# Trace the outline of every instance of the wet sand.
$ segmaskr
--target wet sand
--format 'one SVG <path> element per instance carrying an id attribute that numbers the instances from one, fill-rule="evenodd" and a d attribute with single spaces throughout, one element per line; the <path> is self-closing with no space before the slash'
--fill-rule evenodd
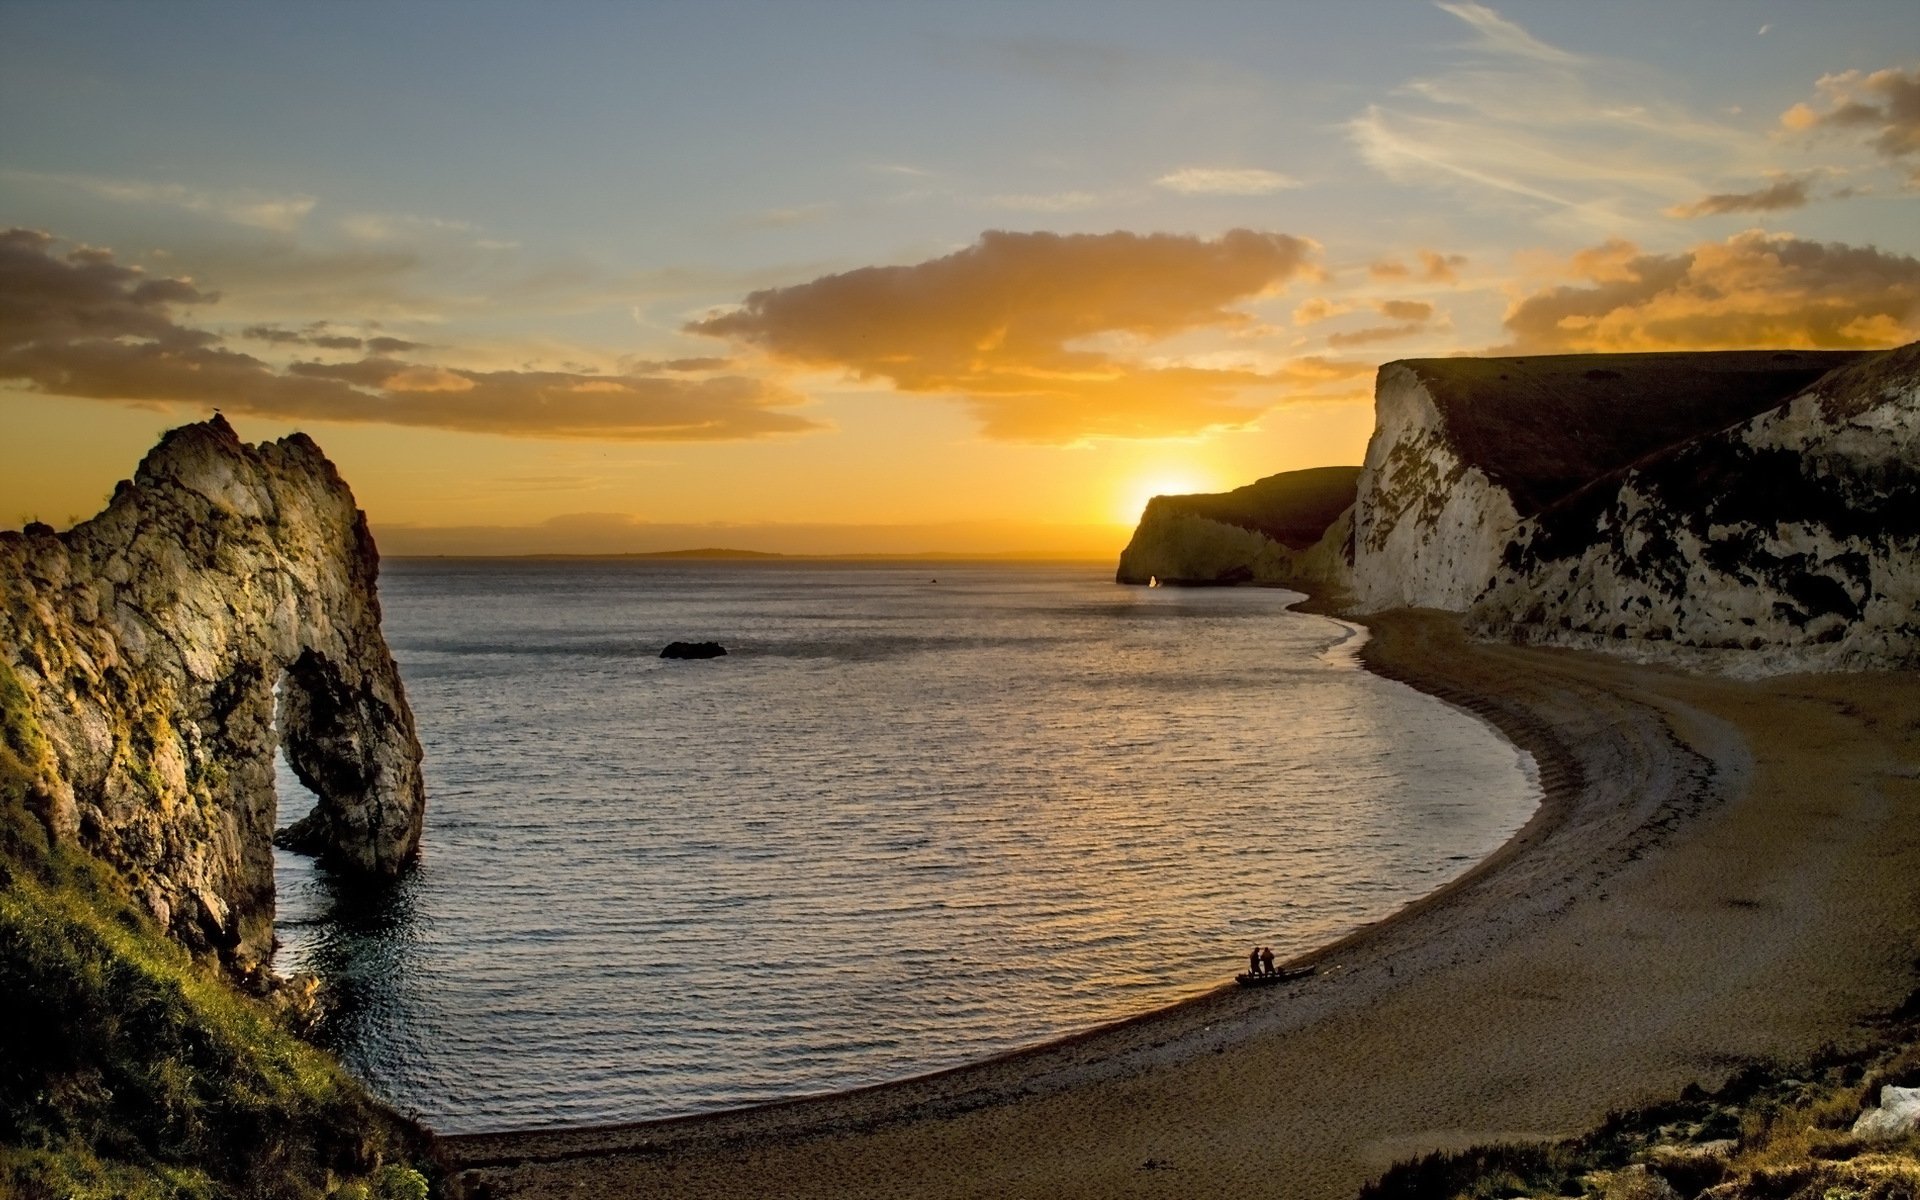
<path id="1" fill-rule="evenodd" d="M 1345 1197 L 1398 1158 L 1495 1138 L 1552 1137 L 1585 1130 L 1611 1110 L 1667 1097 L 1692 1081 L 1714 1086 L 1745 1060 L 1803 1058 L 1822 1045 L 1866 1040 L 1870 1018 L 1896 1007 L 1920 979 L 1912 917 L 1920 900 L 1920 679 L 1910 675 L 1800 676 L 1749 684 L 1574 652 L 1467 643 L 1448 614 L 1403 612 L 1372 619 L 1367 666 L 1480 714 L 1539 759 L 1546 798 L 1533 819 L 1491 858 L 1442 891 L 1299 961 L 1318 965 L 1315 977 L 1259 991 L 1226 987 L 1186 1003 L 1064 1041 L 913 1081 L 729 1113 L 600 1129 L 448 1137 L 447 1152 L 507 1197 L 983 1197 Z M 1223 948 L 1223 978 L 1236 969 L 1233 948 Z"/>

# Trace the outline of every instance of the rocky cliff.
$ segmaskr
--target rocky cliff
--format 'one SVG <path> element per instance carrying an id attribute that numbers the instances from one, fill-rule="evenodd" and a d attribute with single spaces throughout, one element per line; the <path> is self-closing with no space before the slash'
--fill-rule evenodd
<path id="1" fill-rule="evenodd" d="M 1199 516 L 1184 496 L 1154 501 L 1121 562 L 1120 579 L 1135 583 L 1146 570 L 1224 579 L 1273 579 L 1340 596 L 1358 612 L 1424 606 L 1462 612 L 1481 636 L 1592 646 L 1661 658 L 1735 650 L 1742 670 L 1909 665 L 1920 660 L 1920 344 L 1880 353 L 1777 351 L 1416 360 L 1382 366 L 1376 390 L 1376 428 L 1354 486 L 1354 504 L 1310 547 L 1251 540 L 1242 528 Z M 1299 498 L 1274 494 L 1263 519 L 1277 522 Z"/>
<path id="2" fill-rule="evenodd" d="M 1598 480 L 1519 525 L 1490 584 L 1469 610 L 1470 624 L 1484 634 L 1581 645 L 1748 651 L 1739 667 L 1756 670 L 1920 664 L 1920 347 L 1919 343 L 1838 368 L 1785 402 L 1723 430 L 1666 449 Z"/>
<path id="3" fill-rule="evenodd" d="M 1829 371 L 1854 359 L 1850 354 L 1781 351 L 1415 360 L 1386 364 L 1376 384 L 1376 425 L 1361 474 L 1353 517 L 1353 598 L 1362 611 L 1416 606 L 1462 611 L 1490 587 L 1519 524 L 1599 479 L 1659 450 L 1720 429 L 1773 407 Z"/>
<path id="4" fill-rule="evenodd" d="M 342 870 L 383 875 L 399 872 L 417 853 L 424 802 L 414 722 L 380 626 L 376 549 L 350 491 L 317 446 L 303 435 L 250 447 L 218 416 L 168 433 L 98 516 L 61 534 L 41 524 L 0 534 L 0 665 L 42 734 L 27 800 L 54 839 L 76 844 L 113 867 L 165 928 L 192 946 L 213 949 L 242 964 L 262 959 L 272 945 L 274 756 L 282 745 L 297 774 L 321 799 L 287 839 Z"/>
<path id="5" fill-rule="evenodd" d="M 1327 467 L 1277 474 L 1227 493 L 1159 496 L 1150 500 L 1116 570 L 1116 582 L 1131 584 L 1159 583 L 1180 585 L 1255 582 L 1319 588 L 1343 579 L 1347 569 L 1344 520 L 1355 499 L 1359 467 Z"/>

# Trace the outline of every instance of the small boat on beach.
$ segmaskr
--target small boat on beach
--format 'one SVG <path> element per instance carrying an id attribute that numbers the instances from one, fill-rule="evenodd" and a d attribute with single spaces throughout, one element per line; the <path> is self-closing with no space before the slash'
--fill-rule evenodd
<path id="1" fill-rule="evenodd" d="M 1236 983 L 1244 987 L 1261 987 L 1296 980 L 1316 974 L 1317 968 L 1314 964 L 1291 968 L 1283 968 L 1270 973 L 1263 974 L 1241 973 L 1235 976 Z"/>

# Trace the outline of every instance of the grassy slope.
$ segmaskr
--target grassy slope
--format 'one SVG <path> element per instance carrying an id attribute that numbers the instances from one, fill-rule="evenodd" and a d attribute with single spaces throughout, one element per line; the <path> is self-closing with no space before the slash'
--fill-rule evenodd
<path id="1" fill-rule="evenodd" d="M 1360 467 L 1322 467 L 1277 474 L 1225 493 L 1180 495 L 1155 497 L 1148 506 L 1188 513 L 1258 532 L 1296 551 L 1312 546 L 1356 497 Z"/>
<path id="2" fill-rule="evenodd" d="M 1512 494 L 1522 517 L 1534 514 L 1594 480 L 1667 447 L 1724 428 L 1775 407 L 1827 373 L 1857 360 L 1861 353 L 1841 351 L 1736 351 L 1409 360 L 1404 364 L 1425 381 L 1466 464 L 1477 467 Z"/>
<path id="3" fill-rule="evenodd" d="M 80 852 L 51 844 L 27 803 L 51 761 L 12 672 L 0 663 L 0 1194 L 28 1200 L 98 1197 L 393 1197 L 425 1195 L 424 1181 L 408 1164 L 425 1156 L 429 1140 L 422 1131 L 378 1104 L 328 1056 L 294 1036 L 270 1005 L 239 992 L 212 964 L 195 961 L 133 904 L 108 871 Z"/>

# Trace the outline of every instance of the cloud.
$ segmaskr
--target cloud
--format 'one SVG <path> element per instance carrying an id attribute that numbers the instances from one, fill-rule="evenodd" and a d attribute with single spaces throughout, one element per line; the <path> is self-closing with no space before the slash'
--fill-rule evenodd
<path id="1" fill-rule="evenodd" d="M 784 410 L 803 398 L 771 383 L 735 375 L 696 379 L 538 371 L 474 371 L 382 357 L 380 352 L 412 344 L 389 338 L 358 338 L 307 331 L 293 336 L 307 344 L 374 351 L 375 357 L 337 364 L 302 362 L 280 369 L 254 356 L 222 347 L 219 335 L 180 324 L 174 306 L 213 303 L 217 298 L 186 279 L 156 279 L 114 261 L 110 251 L 81 247 L 59 254 L 51 234 L 14 228 L 0 233 L 0 378 L 52 395 L 137 403 L 187 403 L 285 419 L 364 422 L 529 436 L 668 441 L 752 438 L 816 428 L 818 423 Z M 264 324 L 253 328 L 277 344 L 288 331 Z"/>
<path id="2" fill-rule="evenodd" d="M 1184 167 L 1162 176 L 1155 181 L 1158 186 L 1184 194 L 1245 196 L 1269 194 L 1302 186 L 1299 182 L 1281 173 L 1257 168 L 1216 168 Z"/>
<path id="3" fill-rule="evenodd" d="M 1388 318 L 1401 321 L 1422 322 L 1429 320 L 1434 315 L 1434 306 L 1428 302 L 1405 300 L 1386 300 L 1375 304 L 1376 310 Z"/>
<path id="4" fill-rule="evenodd" d="M 343 233 L 358 241 L 375 243 L 417 238 L 421 234 L 455 235 L 469 239 L 480 232 L 480 227 L 467 221 L 400 213 L 359 213 L 342 218 L 338 223 Z"/>
<path id="5" fill-rule="evenodd" d="M 776 229 L 816 223 L 825 220 L 836 212 L 839 206 L 831 202 L 818 202 L 805 205 L 764 210 L 746 219 L 743 223 L 748 228 Z"/>
<path id="6" fill-rule="evenodd" d="M 1424 322 L 1409 322 L 1391 326 L 1379 326 L 1332 334 L 1327 339 L 1329 347 L 1335 349 L 1345 349 L 1405 338 L 1424 332 L 1426 328 Z"/>
<path id="7" fill-rule="evenodd" d="M 1766 187 L 1743 193 L 1717 193 L 1708 195 L 1692 203 L 1674 206 L 1665 210 L 1667 215 L 1683 219 L 1731 213 L 1783 211 L 1803 207 L 1810 202 L 1809 189 L 1811 174 L 1780 178 Z"/>
<path id="8" fill-rule="evenodd" d="M 1518 57 L 1552 64 L 1568 64 L 1580 61 L 1577 56 L 1539 40 L 1518 24 L 1503 17 L 1493 9 L 1480 3 L 1439 3 L 1435 6 L 1469 24 L 1480 36 L 1480 43 L 1483 47 Z"/>
<path id="9" fill-rule="evenodd" d="M 1437 6 L 1472 30 L 1473 42 L 1429 75 L 1406 82 L 1392 97 L 1366 107 L 1346 124 L 1350 139 L 1366 163 L 1397 183 L 1450 191 L 1487 210 L 1529 213 L 1548 225 L 1618 230 L 1638 219 L 1636 214 L 1705 192 L 1695 173 L 1752 174 L 1761 168 L 1765 140 L 1717 121 L 1705 120 L 1665 97 L 1669 82 L 1641 65 L 1577 54 L 1543 42 L 1516 23 L 1482 4 L 1450 3 Z"/>
<path id="10" fill-rule="evenodd" d="M 283 233 L 299 228 L 317 203 L 316 197 L 306 195 L 273 195 L 250 190 L 214 191 L 191 188 L 181 184 L 72 174 L 10 170 L 0 173 L 7 179 L 74 190 L 101 199 L 118 203 L 172 207 L 260 229 Z"/>
<path id="11" fill-rule="evenodd" d="M 1576 352 L 1779 347 L 1806 348 L 1875 348 L 1896 345 L 1920 336 L 1920 260 L 1867 247 L 1802 240 L 1791 235 L 1749 230 L 1721 242 L 1706 242 L 1675 254 L 1647 254 L 1631 243 L 1616 239 L 1576 254 L 1566 267 L 1577 282 L 1542 289 L 1513 303 L 1504 321 L 1513 341 L 1498 352 Z"/>
<path id="12" fill-rule="evenodd" d="M 240 337 L 279 345 L 311 345 L 326 349 L 365 350 L 377 355 L 389 355 L 423 348 L 425 344 L 387 336 L 365 337 L 325 333 L 325 323 L 315 323 L 303 331 L 289 330 L 271 325 L 252 325 L 241 330 Z"/>
<path id="13" fill-rule="evenodd" d="M 1453 283 L 1458 282 L 1458 269 L 1469 261 L 1464 255 L 1446 254 L 1423 248 L 1418 252 L 1421 278 L 1430 282 Z M 1368 267 L 1369 275 L 1377 281 L 1410 279 L 1415 273 L 1404 261 L 1394 258 L 1373 261 Z"/>
<path id="14" fill-rule="evenodd" d="M 985 203 L 991 207 L 1017 211 L 1052 212 L 1067 212 L 1084 210 L 1098 205 L 1104 201 L 1100 195 L 1083 191 L 1070 191 L 1058 193 L 1034 194 L 1001 194 L 987 197 Z"/>
<path id="15" fill-rule="evenodd" d="M 1423 249 L 1418 252 L 1422 265 L 1424 279 L 1435 282 L 1454 283 L 1458 281 L 1458 270 L 1469 262 L 1467 257 L 1459 254 L 1444 254 L 1431 250 Z"/>
<path id="16" fill-rule="evenodd" d="M 1920 153 L 1920 67 L 1910 72 L 1893 67 L 1869 73 L 1853 70 L 1820 78 L 1816 85 L 1825 99 L 1826 111 L 1818 111 L 1802 101 L 1782 114 L 1781 124 L 1793 132 L 1859 131 L 1869 135 L 1869 144 L 1882 156 L 1896 160 Z"/>
<path id="17" fill-rule="evenodd" d="M 1292 317 L 1294 324 L 1302 326 L 1317 323 L 1352 311 L 1352 305 L 1327 299 L 1323 297 L 1313 297 L 1304 301 L 1293 310 Z"/>
<path id="18" fill-rule="evenodd" d="M 1086 348 L 1088 340 L 1125 346 L 1194 330 L 1237 328 L 1252 321 L 1236 304 L 1277 291 L 1294 278 L 1312 274 L 1317 245 L 1303 238 L 1238 229 L 1211 240 L 1176 235 L 1019 233 L 992 231 L 954 254 L 908 266 L 870 267 L 750 294 L 738 310 L 689 324 L 688 331 L 747 343 L 785 364 L 843 369 L 860 379 L 883 379 L 902 391 L 963 396 L 990 437 L 1064 443 L 1088 437 L 1159 437 L 1246 424 L 1266 407 L 1247 396 L 1279 382 L 1261 372 L 1147 364 L 1116 350 Z"/>

